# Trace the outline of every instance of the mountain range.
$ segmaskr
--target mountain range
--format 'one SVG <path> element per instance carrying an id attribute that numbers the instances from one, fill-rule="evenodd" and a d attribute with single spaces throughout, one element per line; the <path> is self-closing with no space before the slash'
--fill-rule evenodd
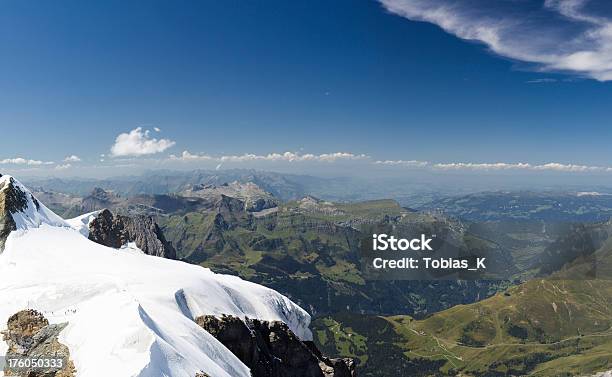
<path id="1" fill-rule="evenodd" d="M 374 376 L 402 375 L 408 369 L 415 375 L 432 376 L 450 375 L 491 376 L 535 374 L 545 376 L 589 375 L 611 369 L 604 326 L 612 316 L 597 305 L 609 301 L 609 283 L 604 268 L 591 269 L 579 279 L 567 277 L 573 263 L 582 260 L 593 264 L 609 257 L 604 250 L 611 231 L 606 216 L 612 206 L 606 193 L 595 192 L 489 192 L 461 195 L 436 195 L 434 199 L 421 200 L 417 210 L 403 206 L 395 200 L 377 200 L 336 202 L 314 196 L 302 187 L 289 196 L 279 197 L 268 189 L 289 178 L 275 176 L 270 183 L 263 183 L 266 174 L 260 174 L 258 183 L 248 175 L 225 181 L 221 176 L 204 184 L 199 177 L 178 183 L 168 192 L 151 194 L 95 187 L 85 196 L 40 186 L 33 193 L 59 213 L 69 218 L 90 211 L 110 209 L 114 217 L 151 217 L 175 250 L 177 259 L 209 268 L 214 272 L 234 275 L 281 292 L 313 315 L 314 344 L 333 357 L 354 359 L 359 375 Z M 486 250 L 505 263 L 511 273 L 503 280 L 411 280 L 371 281 L 364 275 L 360 265 L 359 248 L 363 240 L 380 227 L 444 235 L 457 242 L 458 252 Z"/>

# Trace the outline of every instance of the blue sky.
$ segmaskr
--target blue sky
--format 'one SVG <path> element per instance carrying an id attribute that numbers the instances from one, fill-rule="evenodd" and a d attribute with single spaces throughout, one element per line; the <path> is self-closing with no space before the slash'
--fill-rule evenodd
<path id="1" fill-rule="evenodd" d="M 0 160 L 1 170 L 79 175 L 94 165 L 116 173 L 120 167 L 178 167 L 248 167 L 273 168 L 286 164 L 327 164 L 350 160 L 353 164 L 418 168 L 506 170 L 528 169 L 578 171 L 612 166 L 610 151 L 612 108 L 612 31 L 612 6 L 604 2 L 569 0 L 527 1 L 468 1 L 418 0 L 350 1 L 88 1 L 33 2 L 4 0 L 0 14 L 0 127 L 3 137 Z M 123 134 L 123 145 L 113 149 Z"/>

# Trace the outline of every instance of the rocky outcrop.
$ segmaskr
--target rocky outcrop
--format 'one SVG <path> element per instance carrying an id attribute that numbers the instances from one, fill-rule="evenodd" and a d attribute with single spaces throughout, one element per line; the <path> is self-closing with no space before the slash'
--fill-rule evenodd
<path id="1" fill-rule="evenodd" d="M 12 177 L 0 183 L 0 253 L 4 250 L 4 246 L 9 234 L 16 229 L 16 225 L 12 215 L 17 212 L 24 211 L 27 207 L 28 203 L 26 195 L 15 183 L 14 179 Z M 2 176 L 0 173 L 0 179 Z"/>
<path id="2" fill-rule="evenodd" d="M 224 195 L 221 195 L 219 199 L 215 202 L 214 207 L 217 213 L 227 217 L 234 217 L 239 216 L 242 214 L 244 207 L 244 203 L 242 200 Z"/>
<path id="3" fill-rule="evenodd" d="M 8 344 L 7 358 L 24 359 L 48 359 L 61 360 L 61 366 L 56 367 L 38 368 L 28 367 L 14 368 L 7 364 L 4 369 L 4 376 L 43 377 L 74 377 L 76 373 L 74 365 L 70 358 L 69 348 L 58 341 L 58 336 L 67 324 L 49 324 L 48 320 L 40 313 L 34 310 L 22 310 L 9 318 L 6 331 L 2 332 L 3 340 Z"/>
<path id="4" fill-rule="evenodd" d="M 278 321 L 265 321 L 250 319 L 244 321 L 239 318 L 231 316 L 216 317 L 207 315 L 197 318 L 195 322 L 216 338 L 245 364 L 250 368 L 253 377 L 356 377 L 355 367 L 351 359 L 330 359 L 323 356 L 312 342 L 301 341 L 288 327 L 285 323 Z"/>
<path id="5" fill-rule="evenodd" d="M 114 248 L 120 248 L 130 242 L 134 242 L 138 248 L 146 254 L 171 259 L 176 259 L 176 251 L 172 244 L 167 241 L 157 223 L 150 216 L 140 215 L 132 217 L 119 215 L 115 215 L 107 209 L 100 212 L 89 224 L 89 239 L 97 243 Z"/>
<path id="6" fill-rule="evenodd" d="M 188 197 L 197 197 L 206 199 L 211 201 L 215 201 L 224 196 L 234 198 L 241 201 L 241 209 L 250 212 L 258 212 L 267 209 L 277 207 L 279 202 L 273 195 L 267 192 L 253 182 L 242 183 L 237 181 L 229 183 L 224 183 L 220 185 L 210 184 L 197 184 L 182 192 L 182 195 Z"/>
<path id="7" fill-rule="evenodd" d="M 83 198 L 81 205 L 83 212 L 89 212 L 101 209 L 102 208 L 108 208 L 116 202 L 120 200 L 118 196 L 99 187 L 95 187 L 89 195 Z"/>

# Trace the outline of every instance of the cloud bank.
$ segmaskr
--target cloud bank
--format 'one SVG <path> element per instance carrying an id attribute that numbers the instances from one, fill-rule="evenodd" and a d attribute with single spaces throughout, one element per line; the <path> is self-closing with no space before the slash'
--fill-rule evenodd
<path id="1" fill-rule="evenodd" d="M 338 152 L 322 154 L 302 154 L 295 152 L 271 153 L 264 155 L 250 154 L 234 155 L 212 156 L 205 154 L 194 154 L 184 150 L 180 156 L 172 155 L 169 158 L 176 161 L 201 161 L 230 162 L 248 162 L 261 161 L 304 162 L 308 161 L 319 162 L 333 162 L 341 160 L 361 160 L 370 158 L 364 154 L 356 154 L 344 152 Z"/>
<path id="2" fill-rule="evenodd" d="M 378 160 L 380 161 L 375 161 L 376 164 L 383 165 L 394 166 L 415 167 L 425 167 L 430 164 L 426 161 L 412 160 L 383 160 L 385 161 Z"/>
<path id="3" fill-rule="evenodd" d="M 149 130 L 143 130 L 141 126 L 126 133 L 122 133 L 116 137 L 115 143 L 111 146 L 111 156 L 115 157 L 138 156 L 149 155 L 163 152 L 169 148 L 175 145 L 175 142 L 167 139 L 161 139 L 151 138 Z"/>
<path id="4" fill-rule="evenodd" d="M 419 160 L 374 160 L 370 155 L 345 152 L 339 152 L 319 154 L 304 154 L 292 152 L 261 154 L 223 155 L 215 156 L 207 154 L 192 153 L 186 150 L 180 155 L 170 155 L 167 160 L 171 161 L 187 163 L 207 162 L 216 164 L 215 169 L 219 170 L 225 163 L 239 163 L 243 164 L 261 162 L 283 162 L 287 163 L 304 162 L 331 163 L 344 161 L 353 162 L 365 167 L 369 165 L 401 169 L 409 169 L 439 171 L 478 171 L 485 172 L 508 171 L 543 171 L 577 173 L 608 173 L 612 172 L 612 167 L 583 165 L 579 164 L 567 164 L 555 162 L 540 164 L 535 164 L 524 162 L 510 163 L 504 162 L 484 163 L 462 162 L 435 162 Z"/>
<path id="5" fill-rule="evenodd" d="M 10 158 L 0 159 L 0 164 L 5 165 L 27 165 L 31 166 L 50 165 L 54 163 L 55 162 L 47 161 L 36 160 L 30 159 L 26 159 L 21 157 L 17 157 L 15 158 Z"/>
<path id="6" fill-rule="evenodd" d="M 601 81 L 612 81 L 612 19 L 609 6 L 604 10 L 605 3 L 589 0 L 573 0 L 517 1 L 463 0 L 379 0 L 388 11 L 411 20 L 429 22 L 437 25 L 447 32 L 466 40 L 478 41 L 486 45 L 495 54 L 527 63 L 533 63 L 540 71 L 567 72 Z"/>
<path id="7" fill-rule="evenodd" d="M 594 166 L 575 164 L 566 164 L 553 162 L 542 164 L 533 164 L 521 162 L 515 163 L 507 163 L 503 162 L 489 163 L 456 162 L 440 163 L 436 163 L 424 161 L 408 160 L 410 161 L 400 160 L 387 160 L 383 161 L 375 161 L 376 165 L 399 166 L 414 168 L 430 168 L 428 169 L 447 171 L 454 170 L 458 171 L 462 170 L 466 171 L 541 171 L 564 172 L 612 172 L 612 167 Z"/>
<path id="8" fill-rule="evenodd" d="M 419 160 L 376 160 L 366 154 L 343 152 L 335 152 L 318 154 L 291 152 L 260 154 L 211 155 L 203 153 L 193 153 L 186 150 L 179 155 L 170 154 L 164 157 L 129 159 L 100 159 L 98 164 L 83 163 L 80 157 L 70 155 L 59 162 L 28 159 L 20 157 L 0 159 L 0 166 L 11 166 L 20 167 L 29 171 L 62 171 L 78 169 L 104 168 L 111 169 L 147 169 L 153 167 L 171 166 L 185 168 L 209 168 L 218 170 L 224 167 L 230 168 L 247 167 L 264 169 L 271 167 L 278 167 L 282 164 L 293 166 L 300 171 L 296 164 L 309 163 L 301 167 L 309 166 L 316 169 L 335 166 L 338 171 L 346 172 L 347 167 L 365 174 L 381 169 L 400 173 L 404 171 L 439 172 L 471 172 L 483 174 L 501 172 L 539 172 L 589 174 L 612 174 L 612 166 L 605 166 L 552 162 L 537 164 L 525 162 L 438 162 Z"/>
<path id="9" fill-rule="evenodd" d="M 608 172 L 612 171 L 612 168 L 606 167 L 579 165 L 573 164 L 549 163 L 537 165 L 533 165 L 528 163 L 438 163 L 432 165 L 434 169 L 449 170 L 483 170 L 487 171 L 514 170 L 546 171 L 569 172 Z"/>

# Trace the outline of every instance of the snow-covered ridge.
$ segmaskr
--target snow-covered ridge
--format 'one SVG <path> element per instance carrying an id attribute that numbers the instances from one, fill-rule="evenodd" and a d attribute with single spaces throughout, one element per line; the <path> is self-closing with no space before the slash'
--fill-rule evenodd
<path id="1" fill-rule="evenodd" d="M 8 317 L 25 308 L 37 309 L 52 323 L 69 323 L 60 334 L 60 341 L 68 346 L 79 376 L 194 377 L 197 371 L 203 371 L 213 377 L 249 377 L 251 372 L 229 350 L 194 322 L 199 315 L 226 315 L 283 321 L 303 340 L 311 339 L 309 315 L 290 300 L 275 291 L 232 276 L 216 274 L 202 267 L 152 256 L 108 248 L 88 240 L 82 231 L 90 219 L 86 216 L 66 222 L 36 200 L 29 190 L 12 178 L 4 175 L 0 180 L 0 196 L 11 185 L 26 196 L 27 205 L 11 214 L 18 228 L 10 233 L 0 258 L 0 331 L 5 329 Z M 0 341 L 0 355 L 6 353 L 6 344 Z"/>
<path id="2" fill-rule="evenodd" d="M 14 178 L 8 175 L 0 176 L 0 195 L 9 196 L 20 203 L 14 208 L 8 208 L 18 230 L 24 230 L 28 228 L 34 228 L 44 224 L 56 226 L 70 226 L 62 218 L 51 211 L 43 204 L 39 202 L 27 188 Z"/>

